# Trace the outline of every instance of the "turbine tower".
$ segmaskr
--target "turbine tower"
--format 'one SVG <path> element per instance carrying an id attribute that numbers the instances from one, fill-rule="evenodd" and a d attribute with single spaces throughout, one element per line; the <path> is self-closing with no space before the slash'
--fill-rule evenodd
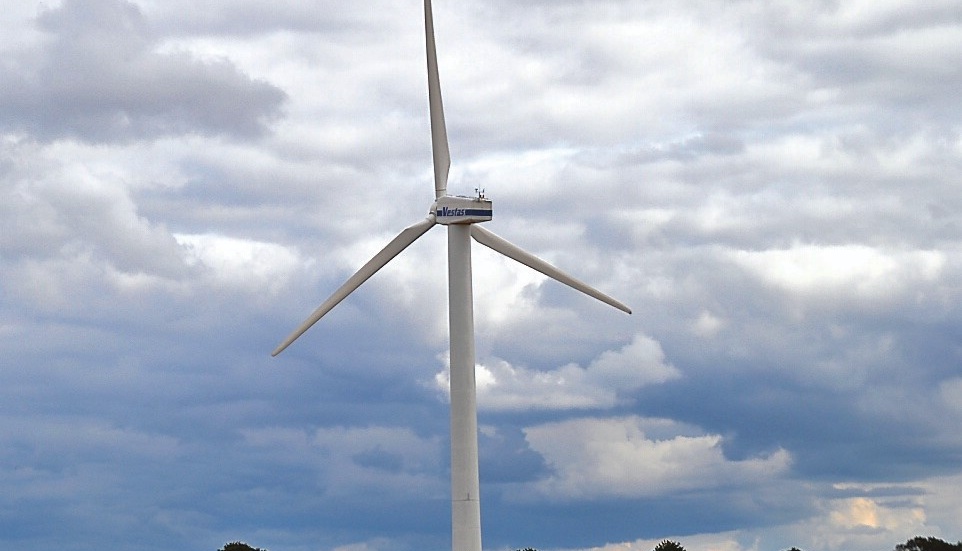
<path id="1" fill-rule="evenodd" d="M 440 87 L 431 1 L 424 0 L 429 107 L 435 187 L 435 199 L 426 218 L 406 228 L 344 283 L 272 352 L 272 356 L 278 355 L 322 317 L 408 246 L 437 224 L 446 225 L 448 232 L 448 257 L 450 360 L 452 535 L 452 551 L 481 551 L 481 534 L 476 399 L 475 358 L 471 256 L 471 239 L 575 289 L 629 314 L 631 310 L 624 304 L 563 272 L 478 225 L 492 219 L 492 203 L 480 193 L 473 197 L 450 195 L 446 191 L 450 160 Z"/>

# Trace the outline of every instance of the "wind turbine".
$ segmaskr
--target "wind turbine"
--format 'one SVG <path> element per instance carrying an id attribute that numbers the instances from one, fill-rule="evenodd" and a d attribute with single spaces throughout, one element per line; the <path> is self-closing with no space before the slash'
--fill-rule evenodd
<path id="1" fill-rule="evenodd" d="M 481 551 L 481 536 L 476 402 L 475 359 L 471 257 L 471 239 L 575 289 L 629 314 L 631 310 L 621 302 L 564 273 L 553 266 L 478 225 L 492 219 L 492 203 L 480 193 L 474 197 L 450 195 L 446 191 L 450 160 L 440 87 L 431 1 L 424 0 L 424 9 L 430 120 L 435 187 L 435 199 L 426 218 L 406 228 L 355 273 L 323 303 L 272 352 L 275 357 L 381 268 L 436 224 L 447 225 L 448 234 L 451 436 L 452 551 Z"/>

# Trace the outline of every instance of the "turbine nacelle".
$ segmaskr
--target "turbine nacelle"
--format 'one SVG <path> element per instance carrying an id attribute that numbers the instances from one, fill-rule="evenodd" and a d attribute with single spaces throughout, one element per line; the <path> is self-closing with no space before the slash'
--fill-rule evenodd
<path id="1" fill-rule="evenodd" d="M 458 224 L 471 224 L 489 221 L 492 219 L 492 202 L 480 193 L 475 197 L 444 195 L 437 198 L 431 209 L 431 213 L 435 216 L 436 222 L 443 225 Z"/>

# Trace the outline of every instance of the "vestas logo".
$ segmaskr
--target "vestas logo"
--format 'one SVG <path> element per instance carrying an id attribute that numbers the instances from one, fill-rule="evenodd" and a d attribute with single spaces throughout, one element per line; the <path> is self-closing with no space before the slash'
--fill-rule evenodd
<path id="1" fill-rule="evenodd" d="M 437 216 L 445 217 L 464 216 L 467 214 L 466 209 L 460 208 L 450 208 L 445 206 L 438 209 L 436 213 Z"/>

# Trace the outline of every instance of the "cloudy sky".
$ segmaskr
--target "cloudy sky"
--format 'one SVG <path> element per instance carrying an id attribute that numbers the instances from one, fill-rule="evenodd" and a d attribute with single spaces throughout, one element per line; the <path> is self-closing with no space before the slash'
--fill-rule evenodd
<path id="1" fill-rule="evenodd" d="M 629 317 L 480 247 L 474 249 L 484 541 L 489 550 L 648 551 L 662 538 L 676 539 L 692 551 L 884 551 L 916 534 L 962 540 L 962 91 L 962 8 L 956 0 L 891 1 L 749 0 L 726 2 L 437 0 L 435 7 L 441 76 L 452 152 L 451 192 L 485 189 L 496 209 L 488 228 L 631 305 Z M 423 217 L 433 198 L 420 0 L 350 2 L 278 0 L 2 0 L 0 12 L 0 548 L 22 550 L 213 550 L 234 539 L 276 551 L 415 551 L 449 546 L 446 269 L 444 231 L 435 228 L 276 359 L 269 351 L 354 270 L 400 230 Z"/>

